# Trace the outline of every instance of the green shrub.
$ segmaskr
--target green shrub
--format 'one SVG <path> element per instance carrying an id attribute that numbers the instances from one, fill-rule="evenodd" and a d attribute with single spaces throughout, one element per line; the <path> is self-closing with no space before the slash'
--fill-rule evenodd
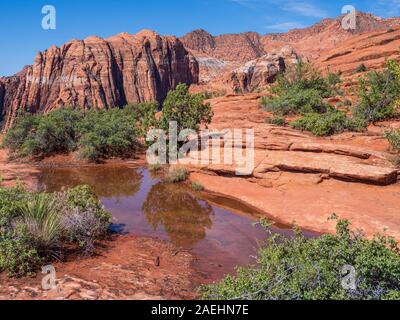
<path id="1" fill-rule="evenodd" d="M 25 234 L 21 229 L 16 231 L 6 232 L 4 231 L 0 232 L 0 272 L 6 271 L 9 276 L 18 277 L 33 274 L 43 261 L 43 260 L 39 255 L 37 251 L 33 246 L 30 237 Z"/>
<path id="2" fill-rule="evenodd" d="M 66 206 L 70 208 L 74 208 L 74 207 L 78 208 L 82 211 L 86 211 L 90 210 L 95 212 L 98 219 L 108 225 L 112 222 L 112 216 L 109 212 L 105 210 L 103 206 L 96 196 L 93 193 L 89 185 L 84 185 L 82 186 L 78 186 L 74 188 L 70 189 L 66 192 Z"/>
<path id="3" fill-rule="evenodd" d="M 164 130 L 165 132 L 169 132 L 169 123 L 173 121 L 177 122 L 178 132 L 185 129 L 189 129 L 198 131 L 200 129 L 200 125 L 207 125 L 211 122 L 213 115 L 211 105 L 207 103 L 203 103 L 205 97 L 201 94 L 191 94 L 189 91 L 189 87 L 185 84 L 179 84 L 175 90 L 170 91 L 163 105 L 163 110 L 159 125 L 160 129 Z"/>
<path id="4" fill-rule="evenodd" d="M 61 193 L 50 194 L 29 192 L 20 187 L 14 188 L 0 188 L 0 271 L 7 271 L 12 275 L 21 276 L 35 271 L 40 263 L 45 263 L 60 258 L 65 251 L 65 244 L 76 245 L 85 253 L 93 252 L 95 241 L 104 237 L 107 233 L 111 220 L 111 214 L 105 211 L 99 200 L 95 197 L 88 186 L 81 186 Z"/>
<path id="5" fill-rule="evenodd" d="M 331 86 L 335 86 L 341 83 L 342 83 L 342 81 L 341 77 L 339 73 L 329 73 L 326 78 L 327 83 Z"/>
<path id="6" fill-rule="evenodd" d="M 272 97 L 262 97 L 262 104 L 266 111 L 272 112 L 278 115 L 314 113 L 322 113 L 326 112 L 328 106 L 324 101 L 325 98 L 335 95 L 337 90 L 337 84 L 341 83 L 340 75 L 331 73 L 325 78 L 309 64 L 299 63 L 288 68 L 284 74 L 280 75 L 271 90 Z"/>
<path id="7" fill-rule="evenodd" d="M 201 192 L 199 191 L 204 191 L 204 186 L 199 183 L 195 182 L 194 181 L 191 185 L 191 186 L 194 191 Z"/>
<path id="8" fill-rule="evenodd" d="M 145 137 L 149 129 L 158 125 L 155 116 L 157 109 L 157 103 L 144 103 L 126 106 L 122 109 L 116 108 L 100 111 L 91 110 L 85 114 L 81 111 L 70 108 L 60 108 L 46 115 L 36 115 L 26 114 L 18 116 L 13 126 L 5 135 L 3 147 L 8 147 L 13 157 L 38 156 L 43 157 L 55 154 L 72 152 L 80 148 L 80 157 L 94 161 L 101 160 L 105 158 L 118 156 L 122 157 L 132 154 L 139 144 L 138 139 Z"/>
<path id="9" fill-rule="evenodd" d="M 267 228 L 269 237 L 261 247 L 258 258 L 257 265 L 246 268 L 237 268 L 237 276 L 228 276 L 219 283 L 201 288 L 204 299 L 253 300 L 345 300 L 400 299 L 400 258 L 399 249 L 394 239 L 377 235 L 373 240 L 369 240 L 361 234 L 350 232 L 348 221 L 339 221 L 335 235 L 324 235 L 313 239 L 305 238 L 296 228 L 294 238 L 273 234 L 268 223 L 263 223 Z M 356 272 L 356 289 L 345 289 L 342 284 L 344 266 L 354 267 Z"/>
<path id="10" fill-rule="evenodd" d="M 137 137 L 138 135 L 135 129 L 135 121 L 134 117 L 127 116 L 123 110 L 115 108 L 107 111 L 89 111 L 79 126 L 80 131 L 82 136 L 79 142 L 80 152 L 81 157 L 92 161 L 96 161 L 112 157 L 131 156 L 138 145 Z"/>
<path id="11" fill-rule="evenodd" d="M 227 92 L 225 89 L 221 89 L 223 90 L 207 91 L 205 91 L 200 94 L 202 94 L 204 99 L 210 99 L 220 97 L 226 96 Z"/>
<path id="12" fill-rule="evenodd" d="M 356 73 L 360 73 L 365 72 L 367 71 L 367 67 L 363 64 L 360 64 L 356 69 Z"/>
<path id="13" fill-rule="evenodd" d="M 393 150 L 397 152 L 400 152 L 400 130 L 390 130 L 385 132 L 385 136 L 388 140 Z"/>
<path id="14" fill-rule="evenodd" d="M 400 68 L 397 62 L 389 61 L 385 70 L 379 72 L 375 71 L 368 73 L 364 78 L 360 80 L 359 99 L 359 105 L 354 109 L 354 114 L 368 122 L 374 122 L 395 117 L 397 114 L 397 108 L 400 97 Z"/>
<path id="15" fill-rule="evenodd" d="M 262 97 L 262 103 L 266 111 L 271 112 L 277 115 L 283 116 L 291 114 L 303 114 L 313 112 L 322 113 L 326 111 L 328 105 L 324 102 L 320 92 L 314 89 L 303 89 L 295 87 L 288 90 L 277 97 Z"/>
<path id="16" fill-rule="evenodd" d="M 167 180 L 168 182 L 175 183 L 182 182 L 187 180 L 189 176 L 189 173 L 187 169 L 183 167 L 176 167 L 171 169 L 170 169 L 169 173 L 168 171 Z"/>
<path id="17" fill-rule="evenodd" d="M 76 127 L 83 115 L 80 111 L 77 111 L 70 108 L 61 108 L 51 112 L 48 116 L 26 114 L 18 117 L 13 126 L 7 133 L 2 146 L 8 147 L 12 153 L 16 153 L 17 157 L 32 156 L 46 156 L 58 153 L 67 153 L 73 151 L 76 147 L 76 143 L 78 136 L 77 127 Z"/>
<path id="18" fill-rule="evenodd" d="M 11 153 L 18 157 L 23 157 L 32 154 L 32 150 L 36 149 L 33 137 L 32 137 L 35 129 L 40 119 L 40 116 L 35 116 L 31 114 L 28 114 L 17 117 L 11 129 L 7 131 L 3 141 L 3 147 L 8 147 Z"/>
<path id="19" fill-rule="evenodd" d="M 151 164 L 153 165 L 149 165 L 149 171 L 152 172 L 157 172 L 161 171 L 162 167 L 162 165 L 160 164 Z"/>
<path id="20" fill-rule="evenodd" d="M 269 117 L 265 120 L 267 124 L 269 124 L 279 126 L 285 126 L 286 122 L 285 118 L 280 116 L 272 116 L 274 117 Z"/>
<path id="21" fill-rule="evenodd" d="M 328 112 L 320 114 L 316 113 L 311 113 L 307 114 L 291 123 L 290 125 L 294 128 L 299 130 L 308 131 L 312 133 L 317 136 L 326 136 L 335 134 L 340 133 L 346 130 L 350 130 L 361 131 L 364 127 L 363 122 L 358 120 L 354 120 L 348 117 L 344 112 L 334 109 L 330 109 Z"/>
<path id="22" fill-rule="evenodd" d="M 346 98 L 343 102 L 343 104 L 345 107 L 349 107 L 353 105 L 352 104 L 351 100 L 347 99 Z"/>
<path id="23" fill-rule="evenodd" d="M 48 194 L 40 193 L 42 194 L 33 195 L 32 199 L 29 199 L 18 205 L 17 210 L 18 223 L 24 226 L 26 234 L 30 236 L 33 246 L 41 256 L 45 256 L 52 255 L 56 256 L 56 252 L 59 247 L 59 242 L 62 235 L 62 229 L 61 220 L 57 206 L 55 197 Z"/>

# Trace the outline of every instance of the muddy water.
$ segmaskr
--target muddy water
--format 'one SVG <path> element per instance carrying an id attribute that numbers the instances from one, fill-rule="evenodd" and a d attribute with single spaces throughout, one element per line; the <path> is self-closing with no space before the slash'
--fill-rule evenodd
<path id="1" fill-rule="evenodd" d="M 40 189 L 50 191 L 58 191 L 65 187 L 72 187 L 83 184 L 89 184 L 103 203 L 106 209 L 113 214 L 114 220 L 112 228 L 115 232 L 154 237 L 170 241 L 177 246 L 192 251 L 197 257 L 196 268 L 203 273 L 210 281 L 218 279 L 228 273 L 233 273 L 235 266 L 240 265 L 244 266 L 255 262 L 254 256 L 257 252 L 258 245 L 266 236 L 265 231 L 259 226 L 254 225 L 258 220 L 258 214 L 251 209 L 237 202 L 232 200 L 193 191 L 186 184 L 172 184 L 164 183 L 160 176 L 154 175 L 144 168 L 130 167 L 106 167 L 97 166 L 93 167 L 42 169 L 38 179 Z M 273 231 L 290 236 L 291 231 L 283 227 L 276 227 Z"/>

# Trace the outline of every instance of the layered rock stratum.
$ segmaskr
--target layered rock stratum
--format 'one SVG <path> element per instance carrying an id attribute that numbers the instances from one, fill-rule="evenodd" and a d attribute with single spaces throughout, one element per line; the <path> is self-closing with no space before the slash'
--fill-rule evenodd
<path id="1" fill-rule="evenodd" d="M 198 63 L 184 47 L 180 40 L 172 36 L 161 36 L 152 31 L 145 30 L 133 35 L 124 33 L 105 39 L 97 37 L 90 37 L 84 40 L 74 40 L 65 44 L 59 48 L 54 46 L 43 52 L 38 53 L 32 66 L 25 67 L 22 71 L 14 76 L 0 79 L 0 108 L 6 127 L 10 126 L 18 110 L 33 112 L 46 112 L 61 106 L 73 106 L 103 108 L 111 106 L 119 106 L 131 103 L 155 101 L 162 102 L 170 89 L 181 83 L 191 84 L 198 82 Z"/>

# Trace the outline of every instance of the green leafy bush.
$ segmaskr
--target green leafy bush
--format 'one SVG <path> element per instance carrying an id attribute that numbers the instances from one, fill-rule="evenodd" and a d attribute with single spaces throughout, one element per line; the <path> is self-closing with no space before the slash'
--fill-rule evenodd
<path id="1" fill-rule="evenodd" d="M 309 64 L 299 63 L 288 68 L 284 74 L 280 75 L 271 90 L 272 97 L 262 97 L 262 104 L 266 111 L 272 112 L 278 115 L 315 113 L 323 113 L 327 111 L 328 105 L 324 101 L 325 98 L 335 95 L 337 92 L 337 86 L 341 81 L 339 74 L 331 73 L 325 78 Z"/>
<path id="2" fill-rule="evenodd" d="M 4 140 L 3 145 L 8 148 L 19 157 L 30 156 L 46 156 L 58 153 L 66 153 L 72 151 L 76 148 L 76 143 L 78 136 L 76 125 L 82 117 L 82 113 L 71 108 L 61 108 L 51 112 L 48 116 L 27 114 L 17 118 L 13 127 L 7 133 Z"/>
<path id="3" fill-rule="evenodd" d="M 273 234 L 268 223 L 264 222 L 269 234 L 268 240 L 263 244 L 260 250 L 257 265 L 246 268 L 237 268 L 237 276 L 229 276 L 217 284 L 202 287 L 203 298 L 207 299 L 260 300 L 341 300 L 400 299 L 400 251 L 394 239 L 382 236 L 376 236 L 373 240 L 369 240 L 359 233 L 349 231 L 349 221 L 338 221 L 336 235 L 324 235 L 313 239 L 305 238 L 296 228 L 294 238 Z M 343 276 L 342 272 L 345 266 L 354 267 L 356 274 L 355 289 L 345 289 L 342 284 Z"/>
<path id="4" fill-rule="evenodd" d="M 135 127 L 134 117 L 126 116 L 123 110 L 115 108 L 107 111 L 89 111 L 79 125 L 79 129 L 81 133 L 81 138 L 79 141 L 79 151 L 81 158 L 88 159 L 92 161 L 96 161 L 112 157 L 127 156 L 132 155 L 138 145 L 137 138 L 137 134 Z"/>
<path id="5" fill-rule="evenodd" d="M 386 69 L 380 72 L 374 71 L 367 74 L 364 78 L 360 80 L 359 103 L 354 112 L 355 116 L 363 119 L 368 122 L 374 122 L 395 117 L 397 114 L 397 109 L 400 97 L 400 67 L 398 63 L 394 61 L 388 61 Z"/>
<path id="6" fill-rule="evenodd" d="M 277 97 L 262 97 L 262 103 L 266 111 L 282 116 L 292 114 L 303 114 L 313 112 L 321 113 L 325 112 L 328 106 L 323 100 L 320 91 L 313 89 L 304 89 L 295 87 L 288 90 Z"/>
<path id="7" fill-rule="evenodd" d="M 400 152 L 400 130 L 390 130 L 385 132 L 385 136 L 388 140 L 392 147 L 394 151 L 399 152 Z"/>
<path id="8" fill-rule="evenodd" d="M 357 119 L 352 119 L 347 117 L 346 113 L 332 108 L 331 108 L 325 113 L 320 114 L 318 113 L 309 113 L 298 119 L 289 124 L 294 128 L 299 130 L 308 131 L 312 133 L 317 136 L 327 136 L 335 134 L 340 133 L 346 130 L 360 131 L 365 128 L 364 122 Z"/>
<path id="9" fill-rule="evenodd" d="M 174 121 L 177 122 L 178 132 L 185 129 L 189 129 L 198 131 L 200 129 L 200 125 L 208 125 L 212 121 L 213 113 L 210 104 L 204 102 L 204 96 L 201 94 L 191 94 L 189 91 L 189 87 L 185 84 L 179 84 L 175 90 L 170 91 L 163 105 L 163 110 L 159 125 L 160 129 L 162 129 L 166 132 L 169 132 L 169 123 Z"/>
<path id="10" fill-rule="evenodd" d="M 269 124 L 279 126 L 284 126 L 286 123 L 286 121 L 284 117 L 280 116 L 272 116 L 274 117 L 270 117 L 266 118 L 266 123 Z"/>
<path id="11" fill-rule="evenodd" d="M 24 157 L 28 156 L 43 157 L 55 154 L 72 152 L 79 149 L 82 158 L 96 161 L 111 157 L 122 157 L 132 154 L 139 143 L 138 139 L 143 138 L 149 129 L 158 125 L 155 116 L 157 109 L 157 103 L 144 103 L 126 106 L 122 109 L 116 108 L 100 111 L 91 110 L 85 114 L 81 111 L 70 108 L 60 108 L 46 115 L 37 115 L 25 114 L 17 117 L 13 127 L 7 131 L 2 146 L 8 148 L 14 157 Z"/>
<path id="12" fill-rule="evenodd" d="M 18 230 L 9 232 L 3 231 L 0 232 L 0 272 L 7 271 L 8 275 L 17 277 L 27 275 L 34 273 L 43 261 L 36 249 L 32 244 L 31 238 L 22 230 Z"/>
<path id="13" fill-rule="evenodd" d="M 360 73 L 365 72 L 367 71 L 367 67 L 363 64 L 360 64 L 356 69 L 356 73 Z"/>

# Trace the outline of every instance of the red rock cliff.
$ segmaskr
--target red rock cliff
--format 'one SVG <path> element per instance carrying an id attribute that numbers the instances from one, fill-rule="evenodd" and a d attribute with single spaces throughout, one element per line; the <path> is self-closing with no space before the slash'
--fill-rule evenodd
<path id="1" fill-rule="evenodd" d="M 199 67 L 195 58 L 187 52 L 180 40 L 175 37 L 169 37 L 160 36 L 153 32 L 144 30 L 135 35 L 123 33 L 104 40 L 98 37 L 90 37 L 82 41 L 76 40 L 67 43 L 59 48 L 54 46 L 42 53 L 38 53 L 33 64 L 14 76 L 0 79 L 0 108 L 6 128 L 10 126 L 17 111 L 21 109 L 33 112 L 46 112 L 61 106 L 74 106 L 103 108 L 109 106 L 121 106 L 129 103 L 155 101 L 163 102 L 168 91 L 180 83 L 192 84 L 198 82 Z"/>

